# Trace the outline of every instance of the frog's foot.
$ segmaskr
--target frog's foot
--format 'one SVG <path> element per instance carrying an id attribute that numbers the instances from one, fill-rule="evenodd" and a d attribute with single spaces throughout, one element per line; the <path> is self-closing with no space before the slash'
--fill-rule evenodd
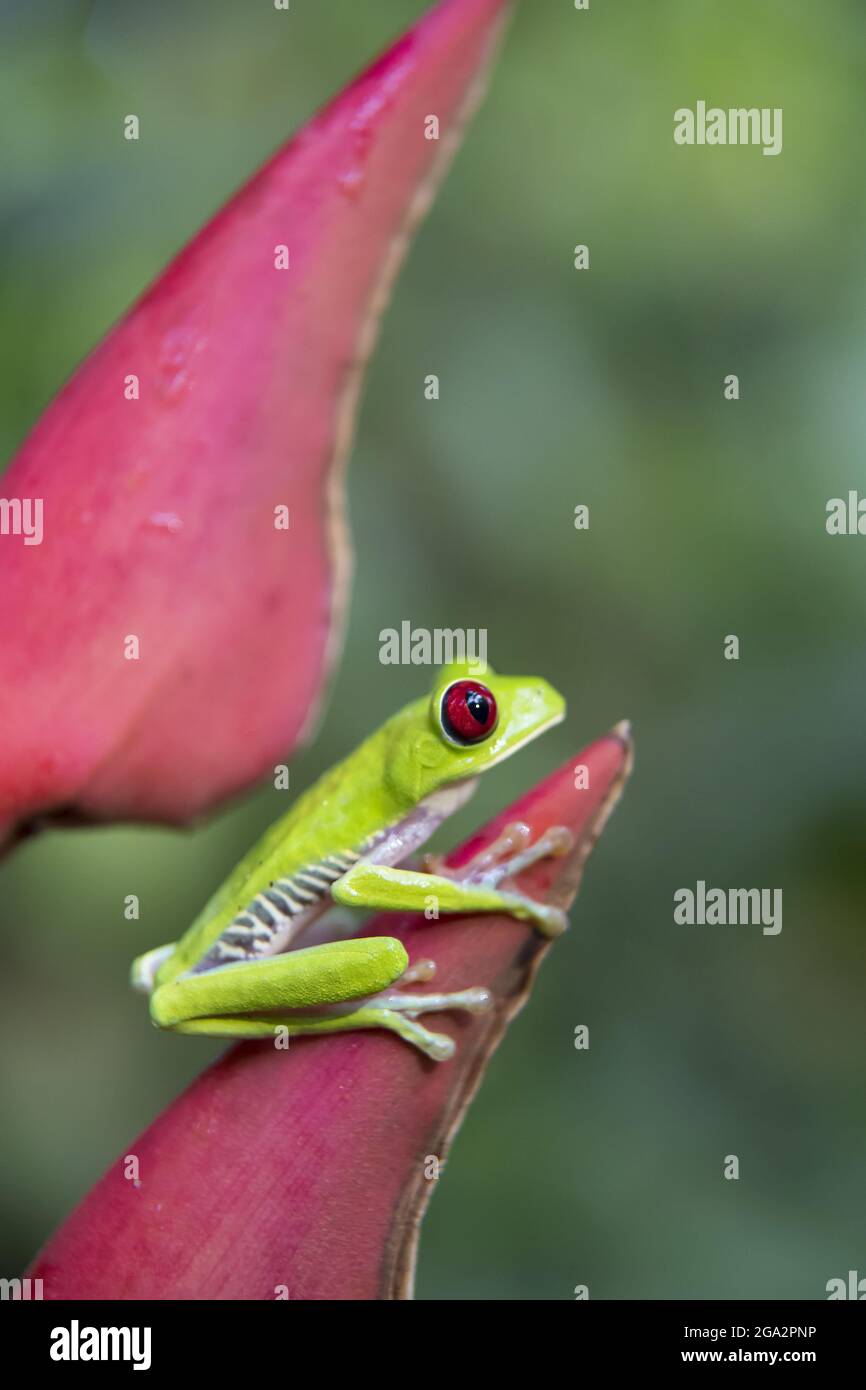
<path id="1" fill-rule="evenodd" d="M 502 833 L 485 849 L 480 851 L 457 869 L 449 869 L 446 856 L 438 854 L 426 854 L 423 859 L 424 872 L 446 875 L 457 879 L 473 878 L 502 861 L 505 856 L 512 856 L 519 850 L 525 849 L 531 839 L 531 830 L 525 823 L 515 822 L 506 826 Z"/>
<path id="2" fill-rule="evenodd" d="M 423 982 L 427 982 L 434 977 L 436 970 L 435 962 L 429 959 L 422 958 L 409 965 L 397 982 L 402 986 Z"/>
<path id="3" fill-rule="evenodd" d="M 555 906 L 541 903 L 525 894 L 517 892 L 501 892 L 501 911 L 530 922 L 545 937 L 554 939 L 564 934 L 568 927 L 568 916 L 563 910 Z"/>
<path id="4" fill-rule="evenodd" d="M 528 868 L 548 857 L 564 857 L 574 847 L 574 835 L 566 826 L 552 825 L 530 845 L 531 831 L 524 823 L 516 822 L 507 826 L 498 839 L 459 870 L 460 881 L 496 890 L 502 883 L 517 877 Z M 567 929 L 568 917 L 560 908 L 540 903 L 517 891 L 509 891 L 502 894 L 504 900 L 522 906 L 523 914 L 528 912 L 537 927 L 546 935 L 553 937 L 560 935 Z"/>
<path id="5" fill-rule="evenodd" d="M 515 878 L 531 866 L 547 857 L 562 857 L 569 853 L 574 845 L 574 835 L 567 827 L 559 825 L 550 826 L 531 846 L 525 839 L 520 850 L 501 862 L 494 861 L 491 867 L 484 866 L 471 871 L 468 881 L 483 883 L 490 886 L 497 886 L 505 880 Z M 505 842 L 511 831 L 510 843 L 518 843 L 518 832 L 528 831 L 526 826 L 516 825 L 508 828 L 487 853 L 492 852 L 500 842 Z"/>
<path id="6" fill-rule="evenodd" d="M 454 1054 L 457 1044 L 447 1035 L 432 1032 L 416 1021 L 421 1013 L 459 1010 L 471 1013 L 481 1013 L 489 1010 L 493 1002 L 491 992 L 482 986 L 454 992 L 406 993 L 395 990 L 388 990 L 371 999 L 358 1011 L 358 1015 L 369 1015 L 376 1020 L 366 1024 L 356 1021 L 355 1026 L 375 1026 L 388 1028 L 436 1061 L 449 1060 Z M 423 979 L 429 979 L 435 969 L 433 962 L 423 961 L 408 970 L 397 984 L 404 985 Z M 415 974 L 420 966 L 423 973 Z M 430 967 L 429 971 L 423 971 L 423 967 Z"/>
<path id="7" fill-rule="evenodd" d="M 335 1010 L 330 1015 L 324 1014 L 304 1020 L 293 1020 L 289 1025 L 290 1033 L 346 1031 L 375 1028 L 391 1031 L 435 1061 L 449 1060 L 455 1054 L 456 1044 L 449 1036 L 431 1031 L 417 1021 L 419 1014 L 459 1010 L 471 1013 L 485 1013 L 493 1004 L 492 992 L 483 987 L 473 987 L 461 991 L 420 993 L 403 992 L 403 987 L 430 980 L 436 972 L 435 962 L 423 958 L 407 968 L 393 986 L 365 1000 L 349 1011 Z"/>
<path id="8" fill-rule="evenodd" d="M 380 996 L 377 1000 L 371 1001 L 389 1009 L 402 1012 L 413 1018 L 423 1012 L 439 1012 L 458 1009 L 474 1013 L 486 1012 L 492 1006 L 492 996 L 490 991 L 483 987 L 473 987 L 462 991 L 424 994 L 403 994 L 395 992 Z"/>

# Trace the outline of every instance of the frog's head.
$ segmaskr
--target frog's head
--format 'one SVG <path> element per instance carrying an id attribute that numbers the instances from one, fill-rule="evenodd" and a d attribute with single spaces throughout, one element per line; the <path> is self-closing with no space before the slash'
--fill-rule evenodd
<path id="1" fill-rule="evenodd" d="M 547 681 L 537 677 L 510 677 L 497 675 L 489 666 L 479 678 L 470 664 L 452 664 L 439 670 L 429 700 L 413 702 L 395 722 L 389 760 L 389 776 L 393 787 L 414 804 L 448 784 L 472 780 L 563 719 L 565 712 L 565 700 Z"/>

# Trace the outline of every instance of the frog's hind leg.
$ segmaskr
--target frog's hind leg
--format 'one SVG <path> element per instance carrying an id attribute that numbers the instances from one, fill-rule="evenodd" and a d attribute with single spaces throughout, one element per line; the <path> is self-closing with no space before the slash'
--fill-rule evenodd
<path id="1" fill-rule="evenodd" d="M 320 945 L 251 963 L 229 965 L 200 974 L 180 976 L 156 990 L 151 999 L 151 1016 L 156 1025 L 181 1033 L 245 1039 L 341 1032 L 384 1027 L 438 1061 L 452 1056 L 456 1046 L 449 1037 L 429 1031 L 416 1021 L 420 1013 L 458 1009 L 475 1012 L 489 1007 L 490 993 L 481 987 L 452 993 L 404 993 L 391 990 L 393 985 L 409 985 L 432 977 L 432 962 L 422 961 L 409 968 L 404 946 L 392 937 L 368 937 Z"/>
<path id="2" fill-rule="evenodd" d="M 506 879 L 514 878 L 536 863 L 547 857 L 562 857 L 570 852 L 575 842 L 573 833 L 565 826 L 553 825 L 541 834 L 535 842 L 530 844 L 531 833 L 528 827 L 519 822 L 508 826 L 497 841 L 468 864 L 460 875 L 464 881 L 481 883 L 494 887 Z M 500 859 L 502 852 L 508 856 Z"/>
<path id="3" fill-rule="evenodd" d="M 479 988 L 455 993 L 383 996 L 348 1012 L 321 1013 L 302 1017 L 277 1014 L 248 1018 L 210 1018 L 192 1019 L 175 1026 L 173 1031 L 214 1037 L 252 1040 L 379 1029 L 391 1031 L 435 1062 L 449 1060 L 457 1049 L 452 1037 L 429 1030 L 416 1020 L 420 1012 L 459 1009 L 475 1013 L 489 1009 L 491 998 L 487 990 Z"/>

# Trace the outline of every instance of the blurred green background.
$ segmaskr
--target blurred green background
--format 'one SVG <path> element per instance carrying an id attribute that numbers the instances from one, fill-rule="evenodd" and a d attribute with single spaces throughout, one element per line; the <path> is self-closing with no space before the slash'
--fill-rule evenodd
<path id="1" fill-rule="evenodd" d="M 866 1268 L 863 1189 L 866 1172 L 863 718 L 866 540 L 825 534 L 826 499 L 865 485 L 866 215 L 861 143 L 866 107 L 866 10 L 859 0 L 595 0 L 584 15 L 567 0 L 530 0 L 516 18 L 492 91 L 403 273 L 369 380 L 350 477 L 358 571 L 347 646 L 320 737 L 292 768 L 299 789 L 428 681 L 426 672 L 378 665 L 378 630 L 397 625 L 487 627 L 494 665 L 546 674 L 570 699 L 567 724 L 491 775 L 446 838 L 451 843 L 615 721 L 630 715 L 638 740 L 636 774 L 589 867 L 572 925 L 499 1053 L 461 1134 L 423 1230 L 418 1289 L 420 1298 L 568 1299 L 579 1282 L 596 1298 L 823 1297 L 827 1279 Z M 165 262 L 274 147 L 425 8 L 420 0 L 295 0 L 287 17 L 265 0 L 0 4 L 0 8 L 0 456 L 7 459 L 65 376 Z M 130 957 L 181 932 L 224 872 L 285 803 L 266 788 L 192 834 L 140 828 L 44 834 L 1 865 L 2 1274 L 13 1275 L 101 1171 L 219 1048 L 156 1034 L 125 982 Z M 697 102 L 784 108 L 784 153 L 674 147 L 673 110 Z M 701 877 L 711 884 L 784 889 L 784 931 L 674 925 L 673 892 Z M 126 112 L 143 116 L 140 144 L 119 138 Z M 440 373 L 442 400 L 424 401 L 423 377 Z M 590 244 L 591 271 L 573 270 L 575 243 Z M 740 374 L 741 401 L 722 399 L 726 373 Z M 725 634 L 741 637 L 740 662 L 722 659 Z M 142 921 L 124 921 L 123 897 L 136 892 Z M 590 531 L 572 528 L 577 503 L 591 506 Z M 590 1025 L 590 1051 L 573 1050 L 576 1024 Z M 727 1153 L 740 1155 L 740 1181 L 722 1178 Z"/>

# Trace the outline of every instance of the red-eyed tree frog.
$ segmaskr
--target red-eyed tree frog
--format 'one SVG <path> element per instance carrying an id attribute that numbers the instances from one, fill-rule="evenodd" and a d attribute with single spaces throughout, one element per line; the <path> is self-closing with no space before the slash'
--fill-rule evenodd
<path id="1" fill-rule="evenodd" d="M 375 1028 L 389 1029 L 436 1061 L 453 1056 L 454 1040 L 424 1028 L 416 1019 L 422 1012 L 489 1007 L 489 991 L 480 986 L 453 993 L 406 992 L 406 987 L 431 978 L 435 967 L 429 960 L 410 967 L 404 945 L 393 937 L 375 936 L 297 945 L 303 934 L 335 904 L 357 909 L 470 914 L 509 913 L 554 936 L 567 926 L 562 911 L 499 886 L 531 863 L 569 848 L 569 832 L 554 826 L 529 847 L 527 827 L 510 826 L 500 840 L 454 875 L 404 866 L 439 825 L 469 799 L 479 775 L 564 718 L 565 700 L 543 679 L 498 676 L 487 667 L 483 682 L 467 666 L 453 665 L 439 671 L 430 696 L 410 703 L 312 786 L 241 861 L 179 941 L 139 956 L 132 968 L 133 987 L 148 993 L 153 1024 L 181 1033 L 245 1039 Z"/>

